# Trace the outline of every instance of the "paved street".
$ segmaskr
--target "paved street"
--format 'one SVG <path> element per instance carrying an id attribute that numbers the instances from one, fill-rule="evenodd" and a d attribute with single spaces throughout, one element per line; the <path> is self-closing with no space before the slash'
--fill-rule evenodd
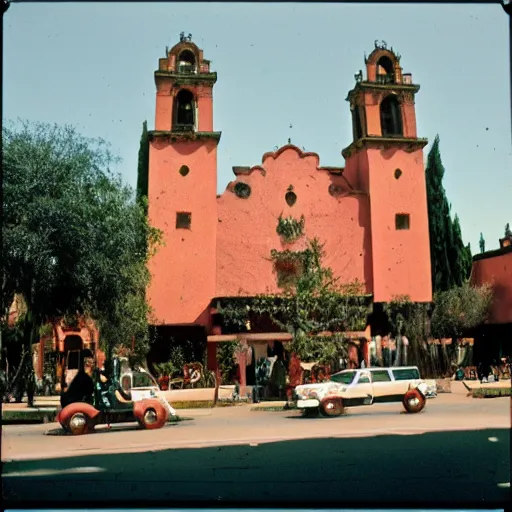
<path id="1" fill-rule="evenodd" d="M 492 506 L 510 498 L 510 400 L 506 398 L 480 400 L 454 395 L 440 395 L 437 399 L 429 400 L 426 410 L 418 415 L 404 415 L 400 404 L 386 404 L 352 409 L 342 418 L 303 419 L 297 412 L 253 412 L 249 407 L 180 411 L 181 415 L 192 419 L 155 431 L 141 431 L 125 425 L 87 436 L 73 437 L 58 435 L 57 424 L 3 427 L 3 497 L 8 500 L 73 501 L 119 500 L 127 502 L 154 500 L 244 502 L 298 502 L 307 503 L 332 502 L 381 504 L 395 502 L 483 502 Z"/>

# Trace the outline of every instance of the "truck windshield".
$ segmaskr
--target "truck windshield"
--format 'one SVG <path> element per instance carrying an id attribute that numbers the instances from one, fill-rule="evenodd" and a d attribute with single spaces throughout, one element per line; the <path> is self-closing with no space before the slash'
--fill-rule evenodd
<path id="1" fill-rule="evenodd" d="M 350 384 L 354 380 L 356 373 L 355 371 L 345 371 L 338 373 L 331 376 L 330 379 L 332 381 L 343 384 Z"/>

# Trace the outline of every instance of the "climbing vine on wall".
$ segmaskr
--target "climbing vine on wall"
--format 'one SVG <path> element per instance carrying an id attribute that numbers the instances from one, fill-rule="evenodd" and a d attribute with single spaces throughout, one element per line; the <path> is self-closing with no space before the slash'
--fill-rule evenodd
<path id="1" fill-rule="evenodd" d="M 310 252 L 308 248 L 304 251 L 295 251 L 287 250 L 283 251 L 273 250 L 271 252 L 271 257 L 273 264 L 273 268 L 277 278 L 277 284 L 279 288 L 286 289 L 295 285 L 298 279 L 302 274 L 310 256 Z"/>
<path id="2" fill-rule="evenodd" d="M 356 281 L 346 284 L 340 284 L 333 274 L 331 269 L 322 266 L 323 246 L 315 239 L 310 241 L 305 251 L 272 251 L 271 255 L 273 262 L 295 261 L 298 269 L 296 279 L 283 289 L 281 294 L 259 295 L 255 297 L 242 297 L 222 299 L 219 305 L 219 311 L 227 325 L 242 332 L 246 330 L 247 322 L 258 316 L 266 316 L 283 331 L 293 334 L 290 348 L 298 354 L 299 358 L 307 359 L 321 351 L 327 359 L 329 350 L 337 350 L 338 346 L 327 347 L 326 343 L 334 341 L 324 338 L 315 338 L 316 334 L 325 331 L 335 332 L 358 331 L 365 329 L 371 308 L 371 297 L 364 294 L 363 285 Z M 340 339 L 336 338 L 336 343 L 341 344 Z M 325 345 L 324 349 L 319 348 L 321 344 Z"/>
<path id="3" fill-rule="evenodd" d="M 408 296 L 395 296 L 392 301 L 384 305 L 384 311 L 387 315 L 392 335 L 398 337 L 406 336 L 409 342 L 409 348 L 408 361 L 418 366 L 421 374 L 425 377 L 436 375 L 435 363 L 429 351 L 427 340 L 430 336 L 430 317 L 433 307 L 433 303 L 413 303 Z"/>
<path id="4" fill-rule="evenodd" d="M 341 334 L 335 334 L 331 336 L 298 335 L 294 337 L 288 347 L 288 351 L 297 354 L 302 361 L 314 361 L 320 364 L 329 364 L 334 360 L 340 358 L 346 358 L 348 353 L 348 348 L 347 339 Z"/>
<path id="5" fill-rule="evenodd" d="M 234 355 L 235 349 L 235 344 L 231 343 L 219 343 L 217 349 L 217 358 L 219 363 L 219 367 L 221 376 L 221 382 L 224 384 L 230 383 L 233 375 L 236 370 L 236 363 Z"/>
<path id="6" fill-rule="evenodd" d="M 303 214 L 299 221 L 291 216 L 285 217 L 280 214 L 278 221 L 276 231 L 279 236 L 286 242 L 292 242 L 303 236 L 304 232 L 305 218 Z"/>

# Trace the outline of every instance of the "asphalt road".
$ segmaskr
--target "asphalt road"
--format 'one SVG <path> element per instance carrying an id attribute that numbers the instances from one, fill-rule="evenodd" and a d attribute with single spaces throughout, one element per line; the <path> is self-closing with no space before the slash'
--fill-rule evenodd
<path id="1" fill-rule="evenodd" d="M 406 502 L 411 505 L 483 504 L 495 507 L 510 500 L 510 402 L 507 398 L 480 400 L 445 395 L 429 402 L 425 411 L 417 415 L 401 414 L 399 403 L 351 409 L 345 417 L 324 419 L 305 419 L 292 412 L 251 412 L 246 407 L 186 412 L 195 419 L 154 431 L 139 431 L 126 426 L 79 437 L 44 435 L 45 431 L 55 429 L 56 425 L 4 426 L 2 448 L 4 505 L 18 504 L 37 506 L 65 501 L 70 506 L 82 506 L 92 502 L 105 506 L 165 504 L 188 502 L 246 503 L 264 505 L 284 503 L 362 505 L 379 506 Z"/>

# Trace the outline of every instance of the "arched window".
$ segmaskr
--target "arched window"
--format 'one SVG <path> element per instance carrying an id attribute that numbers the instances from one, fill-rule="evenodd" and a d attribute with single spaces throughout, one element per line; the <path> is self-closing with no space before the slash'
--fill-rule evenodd
<path id="1" fill-rule="evenodd" d="M 352 110 L 353 116 L 353 134 L 354 140 L 358 140 L 362 138 L 363 136 L 362 124 L 360 112 L 358 106 L 355 106 L 353 112 Z"/>
<path id="2" fill-rule="evenodd" d="M 396 95 L 389 95 L 380 103 L 380 112 L 382 136 L 403 136 L 402 126 L 401 110 Z"/>
<path id="3" fill-rule="evenodd" d="M 382 56 L 377 63 L 377 82 L 382 83 L 394 83 L 394 70 L 393 63 L 390 58 L 386 56 Z"/>
<path id="4" fill-rule="evenodd" d="M 189 50 L 185 50 L 178 56 L 178 73 L 193 73 L 195 70 L 195 57 L 193 53 Z"/>
<path id="5" fill-rule="evenodd" d="M 175 104 L 175 115 L 174 119 L 176 127 L 193 127 L 195 123 L 195 104 L 193 94 L 187 90 L 180 90 L 176 97 Z"/>

